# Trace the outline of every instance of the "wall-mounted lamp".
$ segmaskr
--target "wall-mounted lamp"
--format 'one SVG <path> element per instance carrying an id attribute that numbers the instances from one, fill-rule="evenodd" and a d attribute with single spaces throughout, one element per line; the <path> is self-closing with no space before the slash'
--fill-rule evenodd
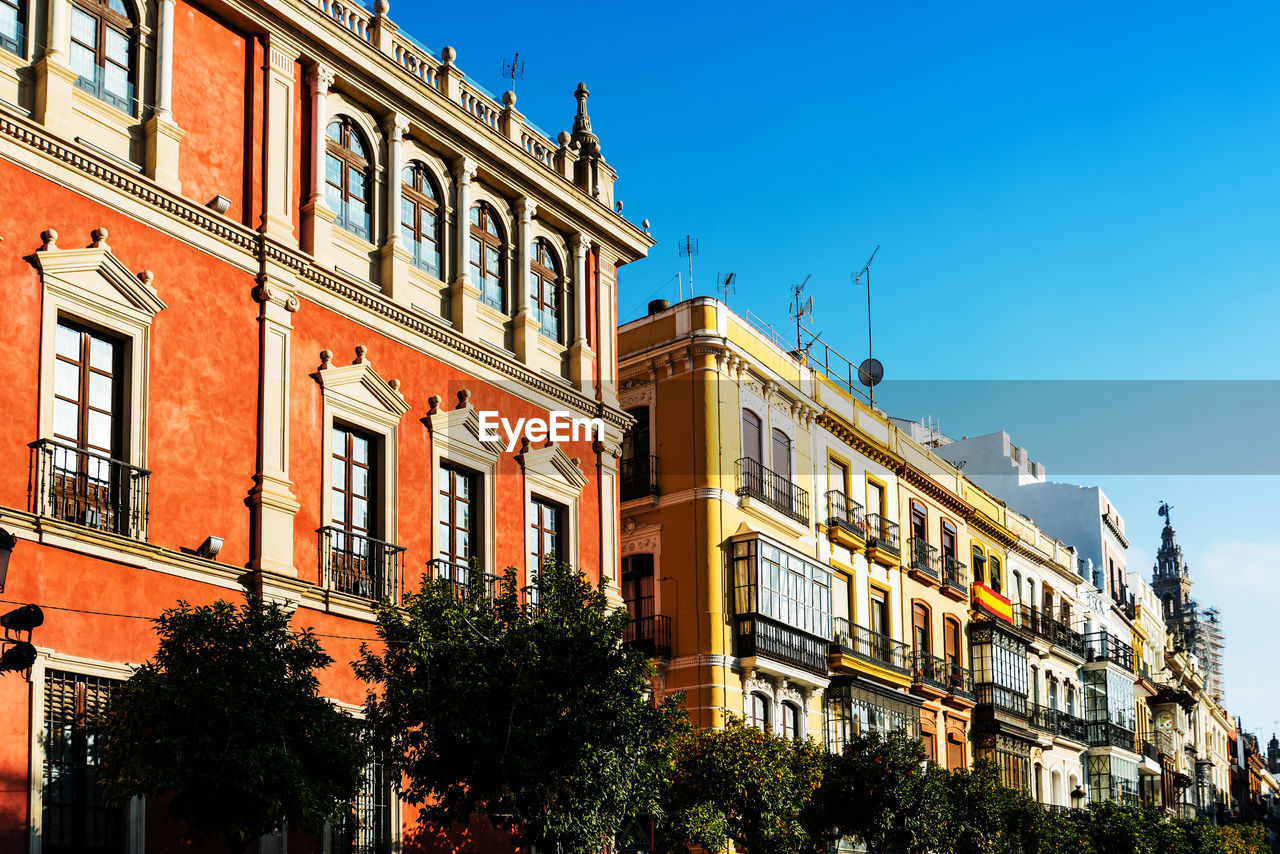
<path id="1" fill-rule="evenodd" d="M 197 556 L 210 560 L 216 560 L 219 553 L 223 545 L 223 539 L 219 537 L 209 536 L 195 551 Z"/>

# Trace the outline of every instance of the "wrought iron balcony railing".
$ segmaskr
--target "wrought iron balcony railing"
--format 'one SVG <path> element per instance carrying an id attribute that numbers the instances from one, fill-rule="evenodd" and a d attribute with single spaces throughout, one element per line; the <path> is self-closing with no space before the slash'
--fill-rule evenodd
<path id="1" fill-rule="evenodd" d="M 434 577 L 446 581 L 451 587 L 454 599 L 458 601 L 466 601 L 480 597 L 491 599 L 496 596 L 498 579 L 496 575 L 484 573 L 472 568 L 469 564 L 438 558 L 428 562 Z"/>
<path id="2" fill-rule="evenodd" d="M 948 690 L 949 672 L 949 667 L 945 659 L 929 654 L 916 651 L 912 653 L 912 679 L 913 685 L 928 685 L 944 691 Z"/>
<path id="3" fill-rule="evenodd" d="M 911 537 L 909 542 L 910 569 L 924 574 L 935 579 L 939 579 L 941 574 L 937 548 L 929 544 L 924 540 L 918 537 Z"/>
<path id="4" fill-rule="evenodd" d="M 46 439 L 30 443 L 31 487 L 32 510 L 35 514 L 142 541 L 147 539 L 149 471 L 95 452 Z"/>
<path id="5" fill-rule="evenodd" d="M 809 520 L 809 495 L 807 491 L 797 486 L 787 478 L 763 466 L 759 461 L 744 457 L 737 461 L 738 488 L 736 494 L 756 499 L 803 524 L 807 524 Z"/>
<path id="6" fill-rule="evenodd" d="M 867 528 L 867 545 L 871 548 L 882 549 L 896 555 L 900 554 L 899 525 L 880 514 L 868 514 L 866 518 Z"/>
<path id="7" fill-rule="evenodd" d="M 322 585 L 327 589 L 375 601 L 386 599 L 398 604 L 405 548 L 378 539 L 332 526 L 319 529 Z"/>
<path id="8" fill-rule="evenodd" d="M 948 668 L 948 687 L 951 694 L 971 701 L 975 699 L 973 676 L 971 668 L 955 663 L 949 663 Z"/>
<path id="9" fill-rule="evenodd" d="M 1053 618 L 1048 611 L 1020 604 L 1014 608 L 1015 623 L 1020 627 L 1043 638 L 1051 644 L 1082 658 L 1085 654 L 1084 636 Z"/>
<path id="10" fill-rule="evenodd" d="M 671 617 L 663 615 L 648 615 L 650 616 L 633 617 L 625 628 L 623 641 L 641 648 L 654 657 L 669 658 L 672 650 L 671 627 Z"/>
<path id="11" fill-rule="evenodd" d="M 865 537 L 865 528 L 864 509 L 862 505 L 847 497 L 841 490 L 830 490 L 826 493 L 827 511 L 827 526 L 834 526 L 850 532 L 859 537 Z"/>
<path id="12" fill-rule="evenodd" d="M 656 475 L 658 457 L 649 455 L 621 459 L 619 477 L 620 500 L 625 501 L 657 495 L 658 491 Z"/>
<path id="13" fill-rule="evenodd" d="M 1036 705 L 1031 707 L 1029 721 L 1031 726 L 1052 735 L 1068 738 L 1085 743 L 1087 734 L 1085 722 L 1079 718 L 1059 710 Z"/>
<path id="14" fill-rule="evenodd" d="M 1144 757 L 1158 763 L 1159 761 L 1159 753 L 1155 745 L 1148 740 L 1139 738 L 1138 743 L 1139 750 L 1137 752 L 1141 753 Z"/>
<path id="15" fill-rule="evenodd" d="M 1025 719 L 1028 714 L 1028 704 L 1026 696 L 996 683 L 977 683 L 975 687 L 975 694 L 976 702 L 980 705 L 986 705 L 1010 715 Z"/>
<path id="16" fill-rule="evenodd" d="M 1089 721 L 1087 725 L 1088 743 L 1090 747 L 1100 747 L 1113 746 L 1129 751 L 1135 751 L 1135 733 L 1131 730 L 1110 722 L 1103 721 L 1099 722 Z"/>
<path id="17" fill-rule="evenodd" d="M 763 656 L 818 674 L 826 674 L 827 668 L 829 642 L 769 618 L 754 614 L 743 614 L 736 617 L 737 653 L 740 657 Z"/>
<path id="18" fill-rule="evenodd" d="M 1133 652 L 1132 647 L 1107 631 L 1103 630 L 1085 636 L 1086 656 L 1090 661 L 1107 661 L 1117 664 L 1129 671 L 1133 671 Z"/>
<path id="19" fill-rule="evenodd" d="M 903 674 L 910 674 L 910 649 L 907 644 L 853 623 L 844 618 L 835 618 L 834 623 L 834 636 L 833 647 L 840 651 L 847 651 L 854 656 L 875 664 L 883 666 Z"/>
<path id="20" fill-rule="evenodd" d="M 968 591 L 968 577 L 967 566 L 952 555 L 944 555 L 942 559 L 943 577 L 944 585 L 962 591 Z"/>

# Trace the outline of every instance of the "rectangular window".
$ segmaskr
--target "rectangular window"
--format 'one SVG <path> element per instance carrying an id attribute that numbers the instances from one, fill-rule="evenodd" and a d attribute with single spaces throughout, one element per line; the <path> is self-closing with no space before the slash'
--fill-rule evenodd
<path id="1" fill-rule="evenodd" d="M 462 572 L 463 577 L 454 580 L 464 581 L 472 558 L 479 558 L 480 539 L 478 529 L 479 523 L 477 477 L 475 473 L 450 465 L 442 464 L 439 471 L 439 493 L 437 531 L 439 539 L 438 552 L 441 559 L 455 565 L 455 569 Z"/>
<path id="2" fill-rule="evenodd" d="M 652 619 L 655 613 L 654 598 L 654 569 L 653 554 L 642 554 L 625 557 L 622 562 L 621 583 L 622 598 L 633 622 L 642 627 L 640 639 L 652 640 Z M 649 633 L 647 637 L 643 635 L 643 626 L 648 626 Z"/>
<path id="3" fill-rule="evenodd" d="M 884 735 L 901 730 L 912 737 L 919 737 L 921 726 L 921 715 L 919 701 L 912 702 L 896 692 L 876 690 L 838 678 L 828 689 L 824 697 L 824 719 L 828 751 L 839 754 L 852 739 L 863 733 L 878 732 Z"/>
<path id="4" fill-rule="evenodd" d="M 354 799 L 331 826 L 330 837 L 330 851 L 354 854 L 386 854 L 390 851 L 388 786 L 382 761 L 376 758 L 367 765 L 362 773 L 360 787 Z"/>
<path id="5" fill-rule="evenodd" d="M 932 653 L 929 620 L 929 611 L 925 606 L 917 603 L 912 606 L 913 630 L 913 640 L 915 651 L 924 654 Z"/>
<path id="6" fill-rule="evenodd" d="M 733 552 L 736 592 L 736 612 L 739 616 L 758 614 L 812 635 L 829 640 L 832 636 L 831 611 L 831 572 L 819 564 L 809 562 L 762 539 L 735 542 Z"/>
<path id="7" fill-rule="evenodd" d="M 849 490 L 849 471 L 846 465 L 833 459 L 828 459 L 828 489 L 842 493 L 847 495 Z"/>
<path id="8" fill-rule="evenodd" d="M 917 502 L 911 501 L 911 514 L 912 536 L 919 541 L 927 543 L 928 539 L 927 530 L 927 512 L 924 506 Z"/>
<path id="9" fill-rule="evenodd" d="M 374 496 L 375 467 L 374 462 L 375 438 L 351 428 L 335 424 L 333 430 L 331 505 L 333 526 L 359 536 L 370 537 L 376 530 L 376 518 Z"/>
<path id="10" fill-rule="evenodd" d="M 551 559 L 562 561 L 566 559 L 563 541 L 564 508 L 535 497 L 531 504 L 531 528 L 533 547 L 531 555 L 534 562 L 535 572 Z"/>
<path id="11" fill-rule="evenodd" d="M 378 503 L 380 440 L 376 437 L 335 422 L 331 432 L 330 491 L 331 526 L 327 529 L 326 554 L 322 555 L 322 566 L 327 575 L 324 582 L 330 589 L 373 600 L 396 595 L 399 579 L 401 549 L 380 540 L 381 510 Z"/>
<path id="12" fill-rule="evenodd" d="M 126 850 L 127 808 L 107 806 L 98 783 L 98 768 L 101 745 L 100 724 L 114 684 L 114 680 L 49 670 L 45 674 L 43 739 L 44 749 L 42 792 L 42 849 L 47 854 L 117 854 Z"/>
<path id="13" fill-rule="evenodd" d="M 786 481 L 790 481 L 792 472 L 791 459 L 791 440 L 782 430 L 774 429 L 771 434 L 772 440 L 772 452 L 771 461 L 773 471 L 781 478 Z"/>
<path id="14" fill-rule="evenodd" d="M 884 515 L 885 500 L 884 487 L 878 484 L 873 483 L 869 483 L 867 491 L 867 513 L 882 516 Z"/>
<path id="15" fill-rule="evenodd" d="M 956 528 L 952 523 L 944 521 L 941 527 L 941 554 L 945 557 L 955 558 L 957 555 L 957 543 Z"/>
<path id="16" fill-rule="evenodd" d="M 870 594 L 869 627 L 871 631 L 887 636 L 890 634 L 890 623 L 887 596 L 884 592 L 872 588 Z"/>
<path id="17" fill-rule="evenodd" d="M 25 5 L 17 0 L 0 0 L 0 47 L 19 56 L 25 56 Z"/>

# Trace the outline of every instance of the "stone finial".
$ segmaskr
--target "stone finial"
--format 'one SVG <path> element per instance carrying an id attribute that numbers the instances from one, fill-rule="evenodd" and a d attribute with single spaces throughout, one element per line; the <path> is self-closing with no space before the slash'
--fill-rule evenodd
<path id="1" fill-rule="evenodd" d="M 98 227 L 92 231 L 91 236 L 93 242 L 90 248 L 110 249 L 107 240 L 109 236 L 108 230 L 104 227 Z"/>
<path id="2" fill-rule="evenodd" d="M 441 52 L 441 58 L 445 65 L 452 65 L 456 59 L 456 50 L 451 46 L 445 46 Z"/>
<path id="3" fill-rule="evenodd" d="M 389 4 L 388 0 L 376 0 L 374 7 L 375 14 L 379 16 L 385 16 L 389 11 Z"/>
<path id="4" fill-rule="evenodd" d="M 403 395 L 400 391 L 401 385 L 401 380 L 397 378 L 393 378 L 388 383 L 389 387 L 399 396 L 403 397 Z"/>
<path id="5" fill-rule="evenodd" d="M 58 249 L 56 242 L 58 238 L 58 232 L 51 228 L 45 230 L 41 233 L 42 245 L 38 251 L 55 251 Z"/>
<path id="6" fill-rule="evenodd" d="M 621 215 L 623 211 L 623 203 L 620 199 L 615 202 L 615 209 L 618 214 Z"/>
<path id="7" fill-rule="evenodd" d="M 139 278 L 142 283 L 149 288 L 153 288 L 153 283 L 155 278 L 155 274 L 152 270 L 146 269 L 139 274 Z"/>
<path id="8" fill-rule="evenodd" d="M 439 413 L 439 405 L 441 402 L 441 398 L 437 395 L 433 395 L 428 398 L 428 407 L 429 405 L 428 415 L 433 415 Z"/>
<path id="9" fill-rule="evenodd" d="M 577 468 L 581 469 L 581 459 L 582 458 L 578 457 L 571 458 L 571 463 Z"/>
<path id="10" fill-rule="evenodd" d="M 506 90 L 502 96 L 503 105 L 509 108 L 513 108 L 517 100 L 516 93 L 512 90 Z"/>
<path id="11" fill-rule="evenodd" d="M 355 358 L 352 365 L 367 364 L 367 357 L 368 348 L 364 345 L 357 345 L 355 348 Z"/>
<path id="12" fill-rule="evenodd" d="M 472 392 L 468 389 L 463 389 L 457 392 L 457 397 L 458 403 L 455 409 L 466 409 L 470 404 L 470 400 Z"/>
<path id="13" fill-rule="evenodd" d="M 577 101 L 577 109 L 573 126 L 573 138 L 582 135 L 592 135 L 592 130 L 587 108 L 587 100 L 590 94 L 584 82 L 579 82 L 574 94 Z"/>
<path id="14" fill-rule="evenodd" d="M 571 140 L 571 134 L 567 131 L 562 131 L 558 134 L 557 139 L 558 143 L 561 148 L 567 148 Z"/>
<path id="15" fill-rule="evenodd" d="M 641 223 L 642 228 L 645 234 L 649 234 L 650 226 L 650 222 L 646 217 Z"/>
<path id="16" fill-rule="evenodd" d="M 321 361 L 319 368 L 322 371 L 327 369 L 332 366 L 333 352 L 330 350 L 326 349 L 321 351 L 320 355 Z"/>

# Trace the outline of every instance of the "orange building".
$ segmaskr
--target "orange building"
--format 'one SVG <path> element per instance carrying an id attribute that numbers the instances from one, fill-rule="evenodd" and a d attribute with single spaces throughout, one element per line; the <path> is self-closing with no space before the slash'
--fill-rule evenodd
<path id="1" fill-rule="evenodd" d="M 364 696 L 347 665 L 371 630 L 373 600 L 398 596 L 428 571 L 468 586 L 513 565 L 528 585 L 543 553 L 565 555 L 594 578 L 617 578 L 617 456 L 627 420 L 616 401 L 614 340 L 617 268 L 644 255 L 652 241 L 614 211 L 614 172 L 601 156 L 580 85 L 572 129 L 548 140 L 516 110 L 512 93 L 497 101 L 463 76 L 449 47 L 435 55 L 407 37 L 385 14 L 330 0 L 239 3 L 228 0 L 0 0 L 0 266 L 6 302 L 5 417 L 0 423 L 0 528 L 15 536 L 2 609 L 33 602 L 46 609 L 32 669 L 0 677 L 0 850 L 37 853 L 171 851 L 180 837 L 160 805 L 105 806 L 94 787 L 94 723 L 112 687 L 156 648 L 149 619 L 181 599 L 198 604 L 255 591 L 297 607 L 294 625 L 314 627 L 337 663 L 322 676 L 324 694 L 355 710 Z M 413 818 L 400 815 L 384 779 L 370 772 L 357 828 L 330 828 L 323 841 L 293 833 L 263 842 L 263 851 L 333 851 L 351 833 L 358 852 L 390 851 Z M 558 442 L 532 431 L 512 444 L 487 440 L 477 424 L 488 411 L 505 418 L 596 418 L 596 433 Z"/>

